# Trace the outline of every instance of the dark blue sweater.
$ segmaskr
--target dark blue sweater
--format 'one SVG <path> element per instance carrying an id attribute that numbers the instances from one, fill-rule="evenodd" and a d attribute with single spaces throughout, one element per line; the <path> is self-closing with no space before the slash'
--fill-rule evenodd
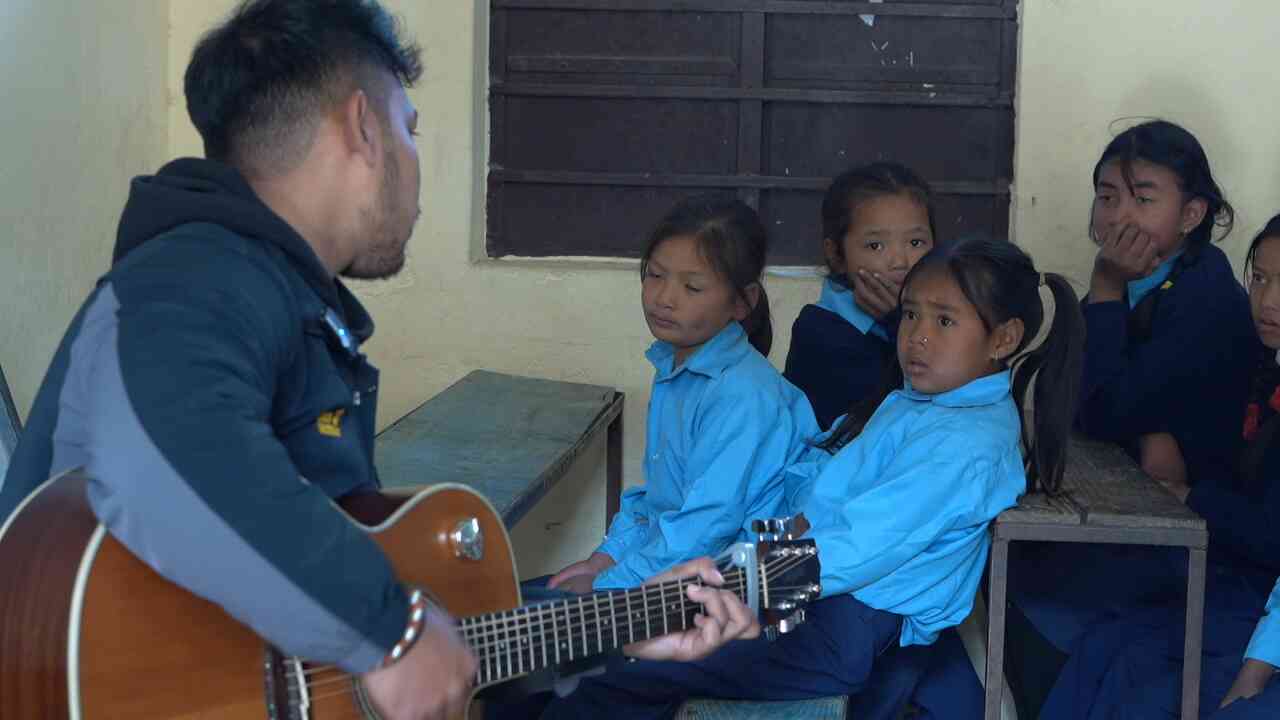
<path id="1" fill-rule="evenodd" d="M 1186 504 L 1205 519 L 1210 533 L 1210 559 L 1214 564 L 1232 566 L 1237 574 L 1247 578 L 1262 597 L 1268 595 L 1280 570 L 1280 418 L 1269 409 L 1262 409 L 1269 416 L 1242 455 L 1242 460 L 1234 467 L 1223 467 L 1201 475 L 1187 497 Z M 1263 389 L 1262 395 L 1271 396 L 1276 376 L 1275 364 L 1269 360 L 1264 364 L 1270 370 L 1258 376 L 1264 379 L 1254 387 Z M 1266 404 L 1267 399 L 1255 396 L 1255 400 Z"/>
<path id="2" fill-rule="evenodd" d="M 835 419 L 879 388 L 886 363 L 894 361 L 894 344 L 872 333 L 864 333 L 835 313 L 812 304 L 804 307 L 793 325 L 791 343 L 786 361 L 784 376 L 806 394 L 812 406 L 819 425 L 824 430 L 829 429 Z M 887 322 L 891 337 L 897 322 Z"/>
<path id="3" fill-rule="evenodd" d="M 1139 341 L 1130 339 L 1130 309 L 1124 301 L 1085 304 L 1084 311 L 1087 327 L 1086 350 L 1077 425 L 1089 435 L 1120 443 L 1136 456 L 1137 439 L 1142 434 L 1170 432 L 1178 442 L 1192 483 L 1232 466 L 1240 448 L 1243 413 L 1257 347 L 1247 296 L 1234 275 L 1223 251 L 1209 245 L 1188 260 L 1171 284 L 1153 291 L 1160 294 L 1151 322 L 1149 340 Z"/>

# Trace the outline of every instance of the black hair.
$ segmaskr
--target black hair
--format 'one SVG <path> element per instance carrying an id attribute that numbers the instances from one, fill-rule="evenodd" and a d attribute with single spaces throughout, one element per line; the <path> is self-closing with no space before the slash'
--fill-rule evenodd
<path id="1" fill-rule="evenodd" d="M 1212 174 L 1206 153 L 1197 138 L 1182 126 L 1163 120 L 1154 120 L 1134 126 L 1117 135 L 1105 148 L 1093 171 L 1093 184 L 1096 189 L 1103 166 L 1113 161 L 1117 162 L 1130 191 L 1133 191 L 1132 167 L 1135 160 L 1141 160 L 1166 168 L 1178 177 L 1182 191 L 1188 199 L 1201 198 L 1207 203 L 1207 209 L 1204 218 L 1187 236 L 1188 249 L 1194 254 L 1199 248 L 1212 241 L 1215 226 L 1223 229 L 1219 240 L 1229 235 L 1234 223 L 1234 212 Z M 1089 228 L 1092 234 L 1092 215 Z"/>
<path id="2" fill-rule="evenodd" d="M 343 99 L 343 94 L 360 87 L 372 98 L 386 99 L 386 81 L 379 73 L 385 70 L 404 87 L 412 86 L 423 73 L 419 47 L 402 39 L 398 22 L 375 0 L 243 0 L 225 22 L 206 33 L 195 47 L 183 80 L 188 112 L 203 141 L 206 157 L 241 168 L 266 172 L 288 168 L 301 159 L 325 110 Z M 375 102 L 375 115 L 385 122 L 379 103 Z"/>
<path id="3" fill-rule="evenodd" d="M 891 162 L 878 162 L 849 169 L 834 179 L 824 195 L 821 212 L 823 238 L 834 243 L 838 258 L 844 259 L 844 240 L 852 225 L 854 213 L 859 205 L 879 197 L 904 194 L 920 203 L 926 211 L 931 235 L 936 236 L 932 190 L 926 181 L 906 166 Z M 831 267 L 828 260 L 828 268 L 834 280 L 847 284 L 843 268 Z"/>
<path id="4" fill-rule="evenodd" d="M 1280 214 L 1272 217 L 1258 234 L 1252 240 L 1245 257 L 1244 270 L 1243 278 L 1247 287 L 1249 280 L 1249 272 L 1258 249 L 1264 240 L 1272 238 L 1280 238 Z"/>
<path id="5" fill-rule="evenodd" d="M 650 234 L 641 261 L 641 277 L 645 276 L 651 256 L 662 242 L 677 236 L 690 236 L 694 238 L 703 257 L 723 279 L 731 285 L 739 298 L 752 309 L 741 323 L 750 343 L 763 355 L 769 355 L 773 336 L 768 300 L 761 278 L 767 261 L 768 241 L 766 230 L 755 210 L 732 195 L 714 193 L 689 197 L 676 204 L 662 219 Z M 752 284 L 760 287 L 757 301 L 752 305 L 746 291 Z"/>
<path id="6" fill-rule="evenodd" d="M 1011 357 L 1017 357 L 1038 333 L 1045 318 L 1039 290 L 1042 279 L 1053 294 L 1055 311 L 1047 338 L 1040 347 L 1021 358 L 1013 366 L 1012 392 L 1023 428 L 1032 428 L 1031 438 L 1024 431 L 1022 441 L 1027 460 L 1027 490 L 1056 493 L 1061 483 L 1082 368 L 1085 326 L 1077 295 L 1063 275 L 1037 272 L 1031 257 L 1011 242 L 972 237 L 935 247 L 911 269 L 903 283 L 903 292 L 924 273 L 946 271 L 974 307 L 988 332 L 1014 318 L 1021 320 L 1024 330 L 1022 339 Z M 859 435 L 874 412 L 891 390 L 902 387 L 903 374 L 897 364 L 881 392 L 859 404 L 819 447 L 834 452 Z M 1024 400 L 1034 377 L 1036 386 L 1031 389 L 1035 412 L 1032 418 L 1025 417 Z"/>

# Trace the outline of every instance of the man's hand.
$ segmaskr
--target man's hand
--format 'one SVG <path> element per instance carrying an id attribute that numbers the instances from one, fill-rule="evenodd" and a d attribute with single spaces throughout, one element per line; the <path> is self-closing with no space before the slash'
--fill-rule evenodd
<path id="1" fill-rule="evenodd" d="M 1181 502 L 1185 503 L 1190 490 L 1187 478 L 1186 466 L 1177 441 L 1168 433 L 1152 433 L 1139 437 L 1139 451 L 1142 470 L 1172 493 Z"/>
<path id="2" fill-rule="evenodd" d="M 588 576 L 585 582 L 585 590 L 582 589 L 584 580 L 579 580 L 572 585 L 561 589 L 579 593 L 590 592 L 595 576 L 615 564 L 613 558 L 606 553 L 595 552 L 588 559 L 571 564 L 553 576 L 548 582 L 547 588 L 552 589 L 559 588 L 571 579 L 583 576 Z"/>
<path id="3" fill-rule="evenodd" d="M 760 632 L 758 621 L 749 608 L 731 592 L 717 589 L 724 581 L 711 559 L 705 557 L 681 564 L 649 580 L 647 585 L 696 576 L 708 586 L 687 586 L 686 591 L 689 599 L 704 606 L 704 612 L 693 617 L 695 627 L 685 631 L 673 633 L 625 646 L 624 654 L 634 657 L 652 660 L 692 661 L 704 658 L 731 640 L 756 638 Z"/>
<path id="4" fill-rule="evenodd" d="M 1228 706 L 1238 699 L 1248 699 L 1262 692 L 1274 676 L 1277 668 L 1263 661 L 1254 659 L 1247 659 L 1221 703 L 1220 708 Z"/>
<path id="5" fill-rule="evenodd" d="M 1134 225 L 1112 227 L 1103 237 L 1093 270 L 1089 298 L 1090 303 L 1122 300 L 1125 296 L 1127 283 L 1149 275 L 1158 267 L 1161 261 L 1156 246 L 1149 236 Z"/>
<path id="6" fill-rule="evenodd" d="M 465 710 L 477 669 L 476 659 L 459 636 L 450 617 L 435 608 L 428 608 L 421 635 L 404 656 L 390 666 L 365 674 L 362 678 L 371 700 L 380 716 L 388 720 L 443 720 L 461 715 Z"/>
<path id="7" fill-rule="evenodd" d="M 871 273 L 861 269 L 850 277 L 854 299 L 860 307 L 877 321 L 881 321 L 899 305 L 900 285 L 889 278 L 878 273 Z"/>

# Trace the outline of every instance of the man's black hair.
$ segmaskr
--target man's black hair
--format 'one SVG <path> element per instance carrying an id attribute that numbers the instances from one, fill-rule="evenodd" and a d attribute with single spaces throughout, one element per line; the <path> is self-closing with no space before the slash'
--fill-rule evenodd
<path id="1" fill-rule="evenodd" d="M 188 112 L 203 140 L 206 157 L 247 170 L 267 172 L 289 168 L 302 158 L 325 111 L 355 88 L 363 89 L 373 100 L 384 100 L 387 89 L 383 73 L 390 73 L 403 87 L 411 87 L 423 73 L 419 46 L 403 39 L 398 21 L 375 0 L 244 0 L 225 22 L 205 34 L 195 48 L 183 80 Z"/>

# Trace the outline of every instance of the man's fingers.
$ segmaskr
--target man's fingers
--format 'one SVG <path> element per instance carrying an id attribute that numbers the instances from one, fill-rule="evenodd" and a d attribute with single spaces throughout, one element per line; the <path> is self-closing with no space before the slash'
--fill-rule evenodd
<path id="1" fill-rule="evenodd" d="M 675 566 L 667 571 L 650 578 L 645 584 L 655 584 L 672 580 L 689 578 L 694 576 L 698 577 L 704 582 L 711 585 L 719 586 L 724 584 L 724 579 L 712 560 L 704 556 Z"/>

